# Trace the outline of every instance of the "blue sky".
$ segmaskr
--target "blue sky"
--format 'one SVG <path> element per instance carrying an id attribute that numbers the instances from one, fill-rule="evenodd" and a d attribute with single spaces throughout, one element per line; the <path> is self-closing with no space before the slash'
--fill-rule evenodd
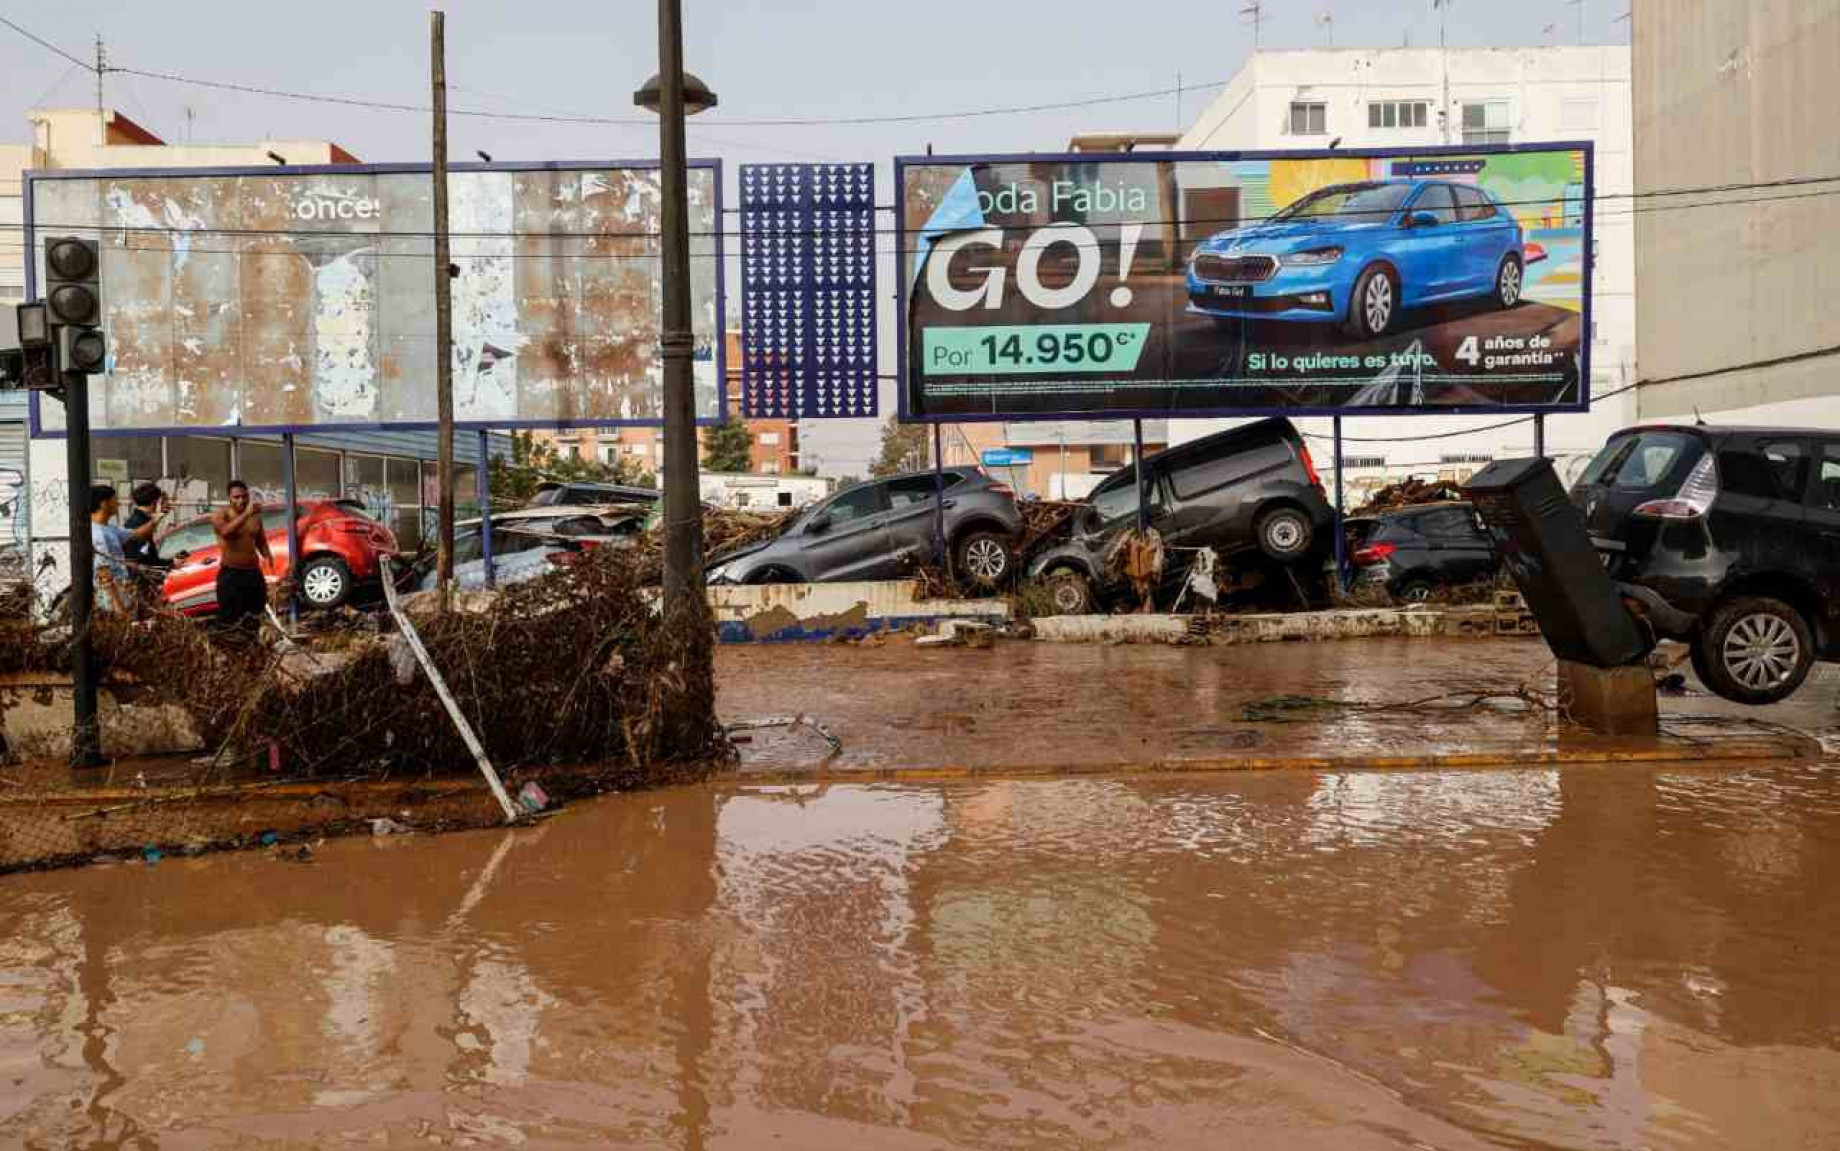
<path id="1" fill-rule="evenodd" d="M 687 61 L 721 96 L 721 108 L 692 122 L 691 151 L 737 163 L 795 159 L 880 161 L 905 153 L 1058 150 L 1078 131 L 1183 127 L 1241 65 L 1255 44 L 1245 1 L 1137 0 L 1127 4 L 951 0 L 899 5 L 871 0 L 808 0 L 801 4 L 684 0 Z M 427 98 L 427 13 L 432 5 L 402 0 L 141 0 L 12 7 L 8 18 L 86 60 L 100 31 L 113 62 L 124 67 L 311 93 L 417 105 Z M 452 157 L 469 160 L 480 149 L 499 160 L 630 158 L 656 154 L 656 130 L 630 102 L 630 93 L 656 68 L 655 5 L 644 0 L 452 0 L 445 9 L 451 108 L 632 119 L 631 126 L 543 124 L 454 117 L 450 129 Z M 110 75 L 106 100 L 170 142 L 246 142 L 262 138 L 331 138 L 367 161 L 425 161 L 430 153 L 426 115 L 235 95 L 144 77 Z M 1430 0 L 1266 0 L 1259 42 L 1266 47 L 1321 46 L 1360 46 L 1435 45 L 1439 20 Z M 1585 43 L 1627 43 L 1629 0 L 1451 0 L 1447 32 L 1452 45 L 1575 43 L 1581 7 Z M 0 138 L 24 142 L 27 107 L 93 103 L 93 76 L 0 26 L 0 64 L 8 78 Z M 1179 75 L 1191 91 L 1180 107 L 1173 96 L 1078 109 L 897 125 L 745 126 L 732 120 L 918 115 L 1173 88 Z M 834 436 L 840 464 L 854 471 L 875 442 L 873 429 Z"/>

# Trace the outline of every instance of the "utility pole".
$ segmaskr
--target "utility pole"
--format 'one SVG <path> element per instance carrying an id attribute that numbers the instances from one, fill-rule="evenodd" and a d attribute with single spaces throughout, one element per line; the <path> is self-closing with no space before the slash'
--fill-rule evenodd
<path id="1" fill-rule="evenodd" d="M 436 315 L 438 459 L 437 582 L 443 607 L 447 605 L 453 574 L 454 552 L 454 425 L 452 374 L 452 314 L 449 228 L 446 93 L 444 58 L 444 13 L 438 10 L 430 12 L 433 125 L 433 190 L 435 290 Z"/>
<path id="2" fill-rule="evenodd" d="M 661 126 L 661 207 L 663 294 L 661 345 L 663 364 L 663 408 L 665 451 L 663 498 L 665 519 L 664 610 L 667 621 L 705 595 L 692 359 L 694 348 L 691 313 L 687 154 L 685 139 L 685 71 L 683 63 L 681 0 L 659 0 L 659 41 L 658 108 Z"/>
<path id="3" fill-rule="evenodd" d="M 95 98 L 96 110 L 99 116 L 103 114 L 105 105 L 104 92 L 104 77 L 107 70 L 106 50 L 102 35 L 99 31 L 95 38 Z"/>
<path id="4" fill-rule="evenodd" d="M 1439 40 L 1442 81 L 1441 102 L 1439 116 L 1443 144 L 1449 144 L 1451 139 L 1450 124 L 1451 114 L 1447 41 L 1447 13 L 1452 0 L 1433 0 L 1433 6 L 1439 13 Z"/>

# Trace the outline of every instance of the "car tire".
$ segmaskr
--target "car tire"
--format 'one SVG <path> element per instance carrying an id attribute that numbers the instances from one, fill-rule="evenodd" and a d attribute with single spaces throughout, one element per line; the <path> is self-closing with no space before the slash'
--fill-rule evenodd
<path id="1" fill-rule="evenodd" d="M 1013 567 L 1013 557 L 1007 540 L 998 533 L 986 531 L 973 531 L 962 537 L 954 550 L 954 571 L 977 587 L 989 589 L 1002 586 L 1008 579 Z"/>
<path id="2" fill-rule="evenodd" d="M 1285 506 L 1268 510 L 1259 516 L 1254 525 L 1254 537 L 1260 550 L 1269 558 L 1280 563 L 1294 562 L 1307 554 L 1313 542 L 1314 528 L 1308 516 L 1297 508 Z"/>
<path id="3" fill-rule="evenodd" d="M 1523 280 L 1524 270 L 1519 258 L 1511 253 L 1503 257 L 1498 267 L 1495 283 L 1494 296 L 1496 304 L 1503 310 L 1510 309 L 1518 305 L 1521 301 L 1524 284 Z"/>
<path id="4" fill-rule="evenodd" d="M 1412 604 L 1420 604 L 1428 602 L 1433 589 L 1431 582 L 1421 579 L 1409 579 L 1400 585 L 1393 593 L 1393 597 L 1397 602 Z"/>
<path id="5" fill-rule="evenodd" d="M 1727 700 L 1753 705 L 1776 703 L 1794 693 L 1806 678 L 1815 658 L 1812 629 L 1797 609 L 1779 599 L 1763 596 L 1740 596 L 1717 606 L 1706 619 L 1692 653 L 1695 671 L 1710 690 Z"/>
<path id="6" fill-rule="evenodd" d="M 1350 296 L 1344 330 L 1353 339 L 1368 339 L 1383 335 L 1393 327 L 1400 309 L 1400 285 L 1392 273 L 1384 267 L 1376 266 L 1364 270 L 1355 282 L 1354 289 Z"/>
<path id="7" fill-rule="evenodd" d="M 1081 573 L 1066 568 L 1048 574 L 1047 581 L 1056 615 L 1088 615 L 1094 610 L 1095 602 L 1091 581 Z"/>
<path id="8" fill-rule="evenodd" d="M 333 556 L 317 556 L 309 559 L 301 569 L 297 584 L 302 598 L 311 608 L 324 610 L 342 606 L 352 598 L 355 585 L 349 568 L 343 560 Z"/>

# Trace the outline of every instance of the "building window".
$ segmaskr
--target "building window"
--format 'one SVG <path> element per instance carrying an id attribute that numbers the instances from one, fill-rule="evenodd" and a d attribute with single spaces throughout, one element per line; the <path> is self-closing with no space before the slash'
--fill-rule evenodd
<path id="1" fill-rule="evenodd" d="M 1484 464 L 1492 462 L 1493 457 L 1487 454 L 1465 453 L 1455 453 L 1453 454 L 1442 454 L 1439 461 L 1443 464 L 1466 464 L 1477 463 Z"/>
<path id="2" fill-rule="evenodd" d="M 1462 143 L 1467 144 L 1505 144 L 1510 142 L 1509 106 L 1507 101 L 1466 102 L 1462 106 Z"/>
<path id="3" fill-rule="evenodd" d="M 649 454 L 649 445 L 645 443 L 631 443 L 626 445 L 628 453 L 635 456 L 645 456 Z"/>
<path id="4" fill-rule="evenodd" d="M 1326 135 L 1326 106 L 1319 102 L 1291 102 L 1290 107 L 1290 135 Z"/>
<path id="5" fill-rule="evenodd" d="M 780 435 L 776 432 L 762 432 L 758 437 L 759 444 L 763 446 L 777 446 L 780 441 Z"/>
<path id="6" fill-rule="evenodd" d="M 613 464 L 616 459 L 618 447 L 614 444 L 602 444 L 599 449 L 601 462 L 605 464 Z"/>
<path id="7" fill-rule="evenodd" d="M 1343 461 L 1343 466 L 1348 469 L 1370 468 L 1374 469 L 1385 468 L 1387 459 L 1383 456 L 1346 456 Z"/>
<path id="8" fill-rule="evenodd" d="M 16 301 L 24 299 L 24 288 L 20 285 L 0 285 L 0 300 L 12 300 Z"/>
<path id="9" fill-rule="evenodd" d="M 1096 444 L 1089 446 L 1089 472 L 1111 472 L 1123 467 L 1126 462 L 1126 453 L 1123 445 Z"/>
<path id="10" fill-rule="evenodd" d="M 1369 127 L 1374 129 L 1415 128 L 1425 128 L 1428 116 L 1428 103 L 1424 101 L 1377 101 L 1369 104 Z"/>

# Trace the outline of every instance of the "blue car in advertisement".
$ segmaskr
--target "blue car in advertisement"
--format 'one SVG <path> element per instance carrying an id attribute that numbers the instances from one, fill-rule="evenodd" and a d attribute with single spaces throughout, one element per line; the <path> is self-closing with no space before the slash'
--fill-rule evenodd
<path id="1" fill-rule="evenodd" d="M 1504 309 L 1520 303 L 1528 254 L 1519 222 L 1494 195 L 1477 185 L 1432 179 L 1397 179 L 1330 185 L 1305 195 L 1266 221 L 1216 234 L 1199 245 L 1188 267 L 1187 286 L 1191 310 L 1221 319 L 1338 322 L 1350 338 L 1360 340 L 1384 335 L 1396 327 L 1403 309 L 1482 298 Z"/>

